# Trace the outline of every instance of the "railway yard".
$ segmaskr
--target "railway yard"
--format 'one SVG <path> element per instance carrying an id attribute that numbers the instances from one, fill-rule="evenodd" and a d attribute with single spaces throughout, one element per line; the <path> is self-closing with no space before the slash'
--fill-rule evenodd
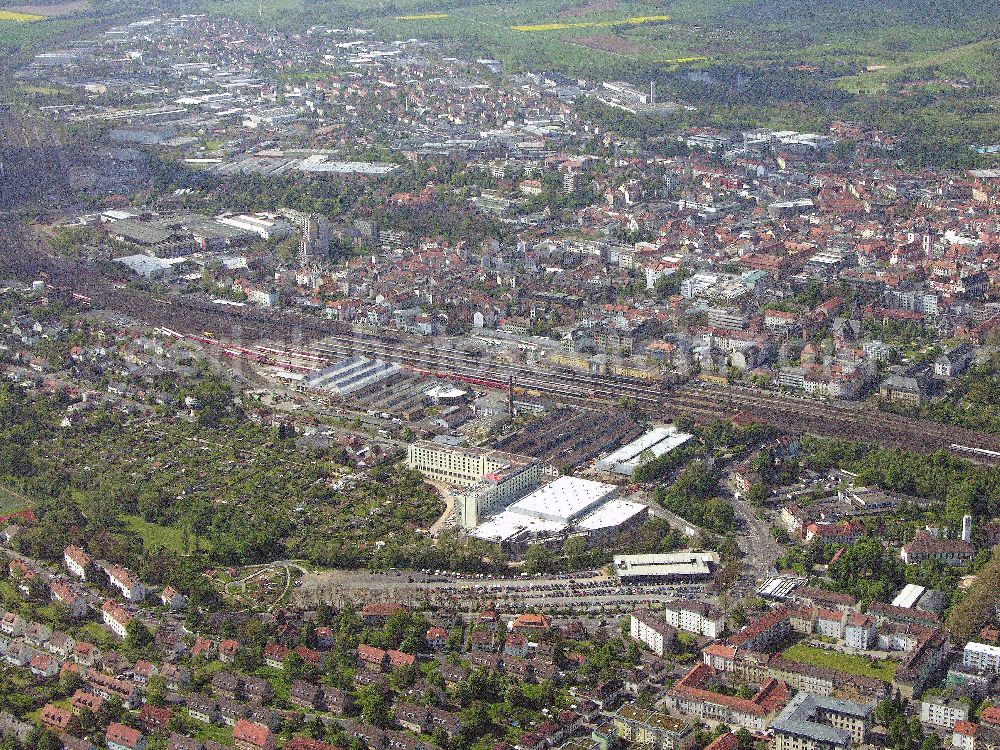
<path id="1" fill-rule="evenodd" d="M 342 324 L 291 313 L 276 314 L 247 307 L 222 306 L 194 298 L 153 296 L 110 282 L 82 264 L 49 258 L 32 252 L 13 253 L 9 244 L 3 258 L 6 269 L 23 279 L 46 278 L 51 287 L 69 301 L 109 310 L 134 320 L 194 337 L 232 357 L 248 356 L 262 363 L 289 368 L 315 369 L 321 360 L 330 361 L 353 355 L 365 355 L 400 364 L 414 370 L 503 389 L 512 378 L 515 384 L 571 405 L 600 409 L 625 397 L 633 400 L 651 418 L 666 418 L 683 415 L 703 422 L 737 415 L 794 432 L 825 437 L 845 437 L 924 452 L 944 450 L 989 464 L 1000 463 L 1000 439 L 976 431 L 919 419 L 907 418 L 848 404 L 796 397 L 749 387 L 722 386 L 694 381 L 675 387 L 617 376 L 599 376 L 496 361 L 413 339 L 359 333 Z M 266 350 L 250 348 L 255 343 L 266 344 Z"/>

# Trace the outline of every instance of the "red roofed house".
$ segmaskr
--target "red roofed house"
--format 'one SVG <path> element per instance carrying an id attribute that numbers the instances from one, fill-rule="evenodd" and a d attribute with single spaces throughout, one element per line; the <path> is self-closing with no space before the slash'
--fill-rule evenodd
<path id="1" fill-rule="evenodd" d="M 64 562 L 70 574 L 86 581 L 92 568 L 93 559 L 90 555 L 80 548 L 73 545 L 69 545 L 64 550 Z"/>
<path id="2" fill-rule="evenodd" d="M 109 566 L 106 570 L 111 585 L 119 590 L 124 598 L 130 601 L 139 602 L 145 598 L 146 594 L 146 588 L 142 581 L 137 578 L 130 570 L 120 566 Z"/>
<path id="3" fill-rule="evenodd" d="M 784 640 L 791 628 L 790 621 L 792 612 L 786 607 L 782 606 L 768 612 L 728 638 L 727 645 L 748 650 L 764 652 Z"/>
<path id="4" fill-rule="evenodd" d="M 977 725 L 967 721 L 955 721 L 953 729 L 951 747 L 957 750 L 974 750 L 976 742 Z"/>
<path id="5" fill-rule="evenodd" d="M 792 697 L 792 691 L 786 683 L 768 677 L 752 698 L 746 699 L 715 692 L 709 686 L 718 673 L 716 669 L 706 664 L 697 664 L 675 685 L 667 693 L 666 704 L 669 709 L 686 715 L 710 719 L 745 728 L 753 732 L 764 732 L 780 709 L 784 707 Z"/>
<path id="6" fill-rule="evenodd" d="M 439 627 L 432 627 L 427 630 L 426 639 L 428 646 L 433 650 L 439 650 L 444 648 L 449 633 L 443 628 Z"/>
<path id="7" fill-rule="evenodd" d="M 361 612 L 361 615 L 366 624 L 375 625 L 385 624 L 389 618 L 398 613 L 410 611 L 406 606 L 396 603 L 390 603 L 375 602 L 365 605 Z"/>
<path id="8" fill-rule="evenodd" d="M 84 597 L 76 593 L 65 581 L 59 580 L 54 580 L 50 585 L 50 592 L 52 600 L 59 603 L 65 607 L 67 613 L 71 619 L 75 619 L 83 617 L 87 611 L 87 605 Z"/>
<path id="9" fill-rule="evenodd" d="M 84 710 L 88 710 L 95 714 L 99 712 L 104 703 L 104 699 L 79 688 L 71 699 L 71 708 L 74 713 L 79 713 Z"/>
<path id="10" fill-rule="evenodd" d="M 361 665 L 377 671 L 384 671 L 388 668 L 389 658 L 387 653 L 382 649 L 364 644 L 359 644 L 356 650 L 357 659 Z"/>
<path id="11" fill-rule="evenodd" d="M 71 733 L 75 731 L 79 728 L 79 722 L 76 716 L 70 710 L 62 709 L 50 703 L 44 706 L 39 715 L 39 720 L 42 725 L 55 733 L 60 734 L 68 732 Z"/>
<path id="12" fill-rule="evenodd" d="M 106 734 L 106 739 L 108 750 L 144 750 L 146 746 L 146 742 L 142 733 L 135 729 L 119 723 L 113 723 L 108 726 Z"/>
<path id="13" fill-rule="evenodd" d="M 172 715 L 169 709 L 159 707 L 146 703 L 140 708 L 139 720 L 147 730 L 153 732 L 160 731 L 164 731 L 168 729 Z"/>
<path id="14" fill-rule="evenodd" d="M 862 524 L 849 521 L 845 521 L 837 523 L 811 523 L 806 526 L 805 541 L 810 542 L 817 538 L 825 543 L 842 544 L 852 544 L 864 535 L 865 529 Z"/>
<path id="15" fill-rule="evenodd" d="M 117 636 L 124 641 L 127 633 L 127 628 L 132 619 L 132 617 L 123 607 L 113 600 L 109 599 L 104 602 L 102 609 L 102 616 L 104 624 Z"/>
<path id="16" fill-rule="evenodd" d="M 184 608 L 187 602 L 187 597 L 180 593 L 170 586 L 166 586 L 162 591 L 160 597 L 162 604 L 174 611 L 178 611 Z"/>
<path id="17" fill-rule="evenodd" d="M 239 649 L 239 642 L 233 639 L 225 639 L 220 642 L 218 649 L 219 660 L 225 663 L 229 663 L 233 661 Z"/>
<path id="18" fill-rule="evenodd" d="M 546 615 L 540 614 L 524 613 L 516 617 L 511 624 L 511 630 L 515 632 L 530 632 L 548 631 L 551 627 L 551 618 Z"/>
<path id="19" fill-rule="evenodd" d="M 289 650 L 285 647 L 279 644 L 269 643 L 264 647 L 263 655 L 265 662 L 269 667 L 276 669 L 284 669 L 284 662 Z"/>
<path id="20" fill-rule="evenodd" d="M 413 655 L 393 649 L 390 649 L 386 652 L 389 659 L 390 668 L 394 668 L 402 666 L 411 666 L 416 663 L 416 659 Z"/>
<path id="21" fill-rule="evenodd" d="M 234 727 L 233 734 L 234 743 L 237 750 L 275 750 L 276 742 L 273 734 L 269 728 L 264 725 L 247 721 L 239 718 Z"/>
<path id="22" fill-rule="evenodd" d="M 29 663 L 31 673 L 42 678 L 50 678 L 59 674 L 61 664 L 50 655 L 36 651 L 31 658 Z"/>

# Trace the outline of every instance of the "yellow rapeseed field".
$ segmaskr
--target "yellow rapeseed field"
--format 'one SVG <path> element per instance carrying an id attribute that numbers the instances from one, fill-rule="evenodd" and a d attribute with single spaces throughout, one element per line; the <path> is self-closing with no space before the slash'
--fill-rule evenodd
<path id="1" fill-rule="evenodd" d="M 424 14 L 417 14 L 396 16 L 396 20 L 412 21 L 421 20 L 431 20 L 448 18 L 450 14 L 444 13 L 428 13 Z"/>
<path id="2" fill-rule="evenodd" d="M 689 57 L 683 57 L 664 59 L 657 62 L 665 64 L 678 64 L 680 65 L 706 61 L 709 59 L 704 56 L 693 56 Z"/>
<path id="3" fill-rule="evenodd" d="M 640 25 L 648 23 L 664 22 L 670 20 L 670 16 L 664 15 L 655 15 L 653 16 L 636 16 L 618 20 L 564 23 L 559 22 L 519 25 L 511 27 L 514 31 L 531 32 L 536 32 L 571 29 L 598 28 L 625 25 Z"/>
<path id="4" fill-rule="evenodd" d="M 24 23 L 44 20 L 46 17 L 38 15 L 4 10 L 0 10 L 0 21 L 24 22 Z"/>

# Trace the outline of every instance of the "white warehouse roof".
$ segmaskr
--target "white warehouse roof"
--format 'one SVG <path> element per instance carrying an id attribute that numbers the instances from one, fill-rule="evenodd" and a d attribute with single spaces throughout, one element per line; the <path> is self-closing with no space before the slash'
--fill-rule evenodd
<path id="1" fill-rule="evenodd" d="M 599 471 L 612 472 L 629 477 L 635 469 L 648 460 L 664 455 L 690 440 L 693 436 L 687 433 L 681 432 L 673 425 L 655 427 L 635 440 L 619 448 L 598 461 L 596 467 Z"/>
<path id="2" fill-rule="evenodd" d="M 913 607 L 926 590 L 925 587 L 914 584 L 906 584 L 891 602 L 891 606 L 899 607 L 908 609 Z"/>
<path id="3" fill-rule="evenodd" d="M 550 483 L 541 487 L 510 506 L 507 511 L 517 514 L 547 520 L 555 521 L 567 525 L 616 494 L 618 488 L 614 485 L 568 476 L 562 476 Z"/>

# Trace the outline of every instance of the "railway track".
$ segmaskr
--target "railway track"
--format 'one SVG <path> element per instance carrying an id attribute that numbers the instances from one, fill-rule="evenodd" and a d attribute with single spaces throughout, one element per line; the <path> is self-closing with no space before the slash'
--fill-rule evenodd
<path id="1" fill-rule="evenodd" d="M 142 322 L 190 334 L 210 333 L 235 344 L 252 341 L 280 342 L 279 348 L 298 353 L 312 352 L 330 360 L 353 354 L 383 358 L 420 371 L 488 382 L 504 388 L 511 377 L 518 385 L 578 406 L 602 408 L 624 396 L 634 399 L 650 416 L 668 419 L 680 414 L 707 421 L 741 413 L 788 431 L 858 440 L 930 453 L 939 450 L 1000 466 L 1000 439 L 975 431 L 925 420 L 914 420 L 844 404 L 810 400 L 739 387 L 687 385 L 668 392 L 663 385 L 620 377 L 607 377 L 479 359 L 462 352 L 428 348 L 394 337 L 359 333 L 344 324 L 293 313 L 267 312 L 248 307 L 223 306 L 188 298 L 156 296 L 109 281 L 93 269 L 77 262 L 51 258 L 21 244 L 22 253 L 13 251 L 17 244 L 0 239 L 0 262 L 9 275 L 26 280 L 45 278 L 56 293 Z"/>

